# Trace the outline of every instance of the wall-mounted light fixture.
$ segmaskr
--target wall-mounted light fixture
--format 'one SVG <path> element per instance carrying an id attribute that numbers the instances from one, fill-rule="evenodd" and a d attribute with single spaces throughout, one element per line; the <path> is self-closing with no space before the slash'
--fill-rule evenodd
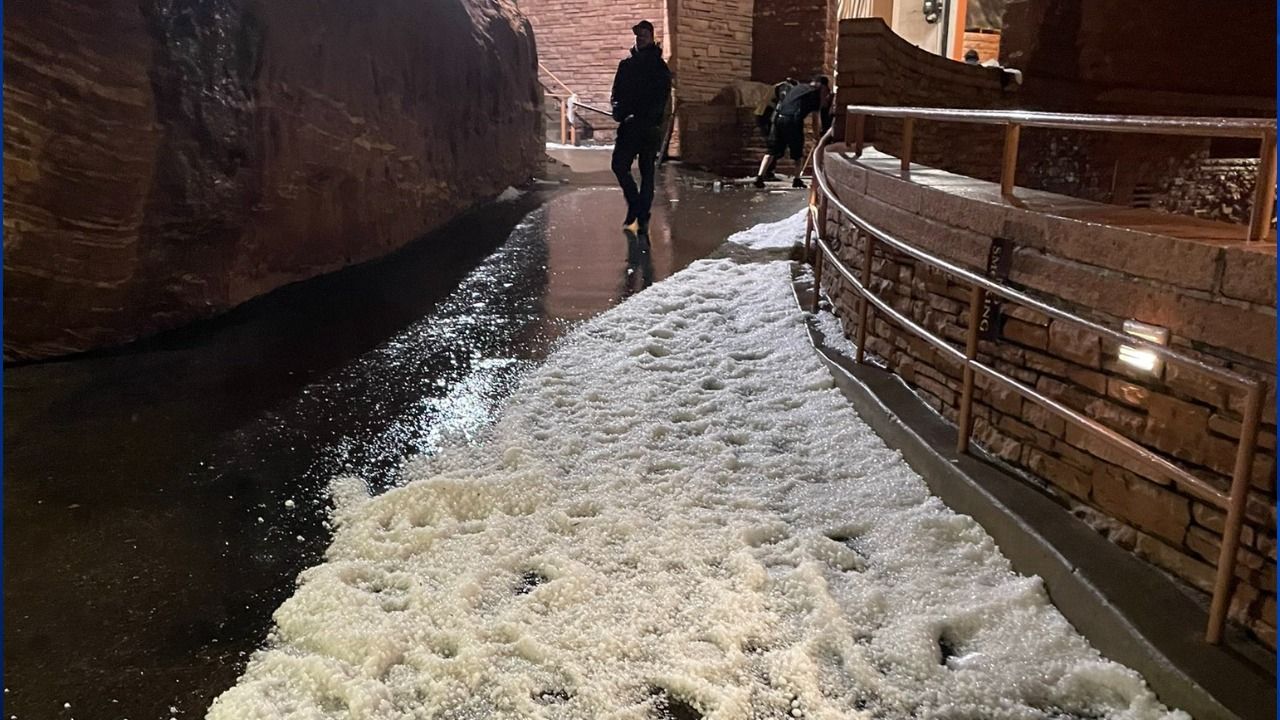
<path id="1" fill-rule="evenodd" d="M 944 11 L 943 6 L 943 0 L 923 0 L 923 5 L 922 9 L 925 21 L 929 24 L 936 24 L 941 18 Z"/>
<path id="2" fill-rule="evenodd" d="M 1127 345 L 1121 345 L 1119 349 L 1119 359 L 1126 364 L 1143 371 L 1158 375 L 1163 367 L 1159 355 L 1148 349 Z M 1167 347 L 1169 340 L 1169 328 L 1143 323 L 1136 320 L 1125 320 L 1123 324 L 1123 333 Z"/>

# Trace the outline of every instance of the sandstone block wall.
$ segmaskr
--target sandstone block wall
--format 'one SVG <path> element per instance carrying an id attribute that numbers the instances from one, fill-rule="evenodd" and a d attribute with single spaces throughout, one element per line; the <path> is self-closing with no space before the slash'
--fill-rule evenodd
<path id="1" fill-rule="evenodd" d="M 676 91 L 675 124 L 670 152 L 683 160 L 691 156 L 697 158 L 720 157 L 740 135 L 731 122 L 712 122 L 713 118 L 731 118 L 735 109 L 718 107 L 713 99 L 735 81 L 749 79 L 751 75 L 754 0 L 682 0 L 674 5 L 672 15 L 674 27 L 671 65 L 675 78 Z"/>
<path id="2" fill-rule="evenodd" d="M 1153 189 L 1152 206 L 1174 213 L 1244 224 L 1248 222 L 1253 200 L 1251 192 L 1255 186 L 1259 163 L 1258 159 L 1222 158 L 1206 157 L 1206 153 L 1200 153 L 1170 170 Z"/>
<path id="3" fill-rule="evenodd" d="M 1015 108 L 1022 102 L 1018 86 L 1009 84 L 1000 69 L 975 66 L 945 59 L 907 43 L 878 18 L 840 21 L 837 77 L 836 126 L 838 134 L 844 129 L 843 109 L 851 104 L 947 107 Z M 998 150 L 1003 144 L 1003 131 L 995 127 L 938 123 L 917 123 L 914 130 L 913 157 L 917 162 L 986 179 L 997 178 L 1001 169 Z M 867 139 L 886 152 L 896 152 L 901 143 L 901 122 L 889 119 L 870 119 L 867 124 Z"/>
<path id="4" fill-rule="evenodd" d="M 814 72 L 830 73 L 834 70 L 837 2 L 818 0 L 773 0 L 755 3 L 751 79 L 772 84 L 790 76 L 806 81 Z"/>
<path id="5" fill-rule="evenodd" d="M 680 0 L 675 10 L 676 42 L 673 52 L 673 68 L 677 76 L 677 101 L 682 105 L 709 101 L 734 80 L 745 80 L 751 77 L 754 0 Z"/>
<path id="6" fill-rule="evenodd" d="M 739 178 L 754 176 L 767 149 L 766 143 L 757 126 L 753 109 L 724 104 L 699 104 L 684 107 L 681 118 L 685 135 L 693 139 L 682 147 L 681 162 L 728 177 Z M 809 123 L 806 127 L 808 134 L 805 148 L 807 153 L 815 147 L 822 134 Z M 789 157 L 780 161 L 776 172 L 784 176 L 795 172 Z"/>
<path id="7" fill-rule="evenodd" d="M 983 269 L 993 237 L 1009 239 L 1014 247 L 1009 283 L 1093 321 L 1118 329 L 1127 317 L 1171 328 L 1172 345 L 1209 363 L 1266 380 L 1267 398 L 1253 473 L 1231 617 L 1275 646 L 1276 550 L 1275 256 L 1273 247 L 1224 242 L 1195 242 L 1039 214 L 998 203 L 996 188 L 977 189 L 970 183 L 963 195 L 918 185 L 829 154 L 827 163 L 839 197 L 868 221 L 904 240 L 971 268 Z M 1117 361 L 1117 347 L 1098 336 L 1024 308 L 1005 307 L 999 341 L 980 343 L 978 358 L 1167 457 L 1225 490 L 1228 485 L 1240 428 L 1241 398 L 1191 372 L 1167 366 L 1160 377 L 1137 372 Z M 1225 514 L 1176 487 L 1145 476 L 1113 451 L 1019 396 L 979 381 L 976 395 L 974 437 L 983 448 L 1024 472 L 1109 538 L 1207 593 L 1211 588 Z M 886 255 L 875 260 L 873 288 L 895 308 L 963 350 L 969 290 L 905 258 Z M 870 323 L 867 348 L 945 417 L 956 420 L 963 370 L 936 353 L 928 344 L 878 317 Z M 858 318 L 853 293 L 835 273 L 824 273 L 824 286 L 851 337 Z M 841 256 L 850 267 L 861 267 L 862 243 L 834 213 L 831 220 L 840 224 Z"/>
<path id="8" fill-rule="evenodd" d="M 539 61 L 578 95 L 581 101 L 608 110 L 614 76 L 619 62 L 627 56 L 634 42 L 631 26 L 646 18 L 655 25 L 655 38 L 669 55 L 672 44 L 671 32 L 667 24 L 667 4 L 665 0 L 619 0 L 615 2 L 593 2 L 585 0 L 519 0 L 519 9 L 528 16 L 536 36 Z M 588 136 L 595 140 L 610 141 L 615 131 L 615 124 L 610 118 L 582 110 L 579 123 L 580 137 Z M 558 108 L 552 125 L 548 125 L 549 136 L 559 141 Z M 560 89 L 543 73 L 541 79 L 550 92 L 561 93 Z"/>
<path id="9" fill-rule="evenodd" d="M 1089 45 L 1076 50 L 1061 44 L 1081 22 L 1071 4 L 1051 0 L 1030 0 L 1010 4 L 1007 19 L 1040 7 L 1034 35 L 1025 29 L 1026 17 L 1000 36 L 1002 60 L 1024 71 L 1024 82 L 1019 86 L 997 69 L 970 66 L 929 54 L 905 42 L 878 19 L 843 20 L 840 24 L 837 107 L 849 104 L 1040 110 L 1127 114 L 1249 116 L 1274 116 L 1274 95 L 1244 95 L 1196 90 L 1201 86 L 1181 82 L 1162 89 L 1164 79 L 1137 72 L 1143 66 L 1126 66 L 1112 49 L 1127 42 L 1112 35 L 1128 25 L 1096 26 L 1100 3 L 1087 2 L 1094 23 L 1080 41 Z M 1204 138 L 1080 132 L 1029 127 L 1023 131 L 1019 156 L 1018 185 L 1124 206 L 1144 204 L 1153 192 L 1170 184 L 1187 162 L 1210 151 L 1211 142 Z M 998 127 L 945 123 L 916 123 L 913 158 L 925 164 L 988 180 L 998 178 L 1003 131 Z M 1195 191 L 1211 203 L 1241 205 L 1238 213 L 1247 216 L 1254 180 L 1242 178 L 1239 190 L 1244 199 L 1239 202 L 1213 181 L 1198 186 Z M 1163 39 L 1140 49 L 1174 68 L 1190 62 L 1214 66 L 1214 55 L 1192 57 Z M 868 124 L 868 137 L 881 149 L 895 154 L 900 146 L 901 122 L 880 118 Z M 1248 159 L 1258 152 L 1258 143 L 1236 143 L 1236 157 Z M 1055 64 L 1062 53 L 1089 58 L 1079 61 L 1084 70 Z M 1223 11 L 1224 20 L 1246 35 L 1252 30 L 1233 12 Z M 1245 54 L 1261 62 L 1262 54 L 1254 37 L 1244 42 Z M 1250 79 L 1240 90 L 1256 89 L 1258 84 Z M 1274 68 L 1274 50 L 1266 65 Z M 1186 204 L 1170 203 L 1161 206 L 1175 208 Z"/>
<path id="10" fill-rule="evenodd" d="M 1159 6 L 1118 4 L 1104 0 L 1019 0 L 1006 7 L 1000 50 L 1001 62 L 1024 71 L 1026 108 L 1130 114 L 1248 117 L 1275 117 L 1275 45 L 1270 33 L 1262 29 L 1276 26 L 1276 7 L 1266 3 L 1223 3 L 1212 0 L 1176 0 Z M 1030 186 L 1120 205 L 1145 204 L 1144 195 L 1182 180 L 1195 178 L 1185 168 L 1210 151 L 1211 143 L 1205 139 L 1042 131 L 1024 134 L 1024 150 L 1038 161 L 1021 163 L 1021 180 Z M 1199 214 L 1208 206 L 1232 206 L 1222 217 L 1247 217 L 1252 204 L 1253 176 L 1226 185 L 1207 173 L 1191 192 L 1205 203 L 1157 202 L 1162 208 Z M 1234 154 L 1215 156 L 1247 161 L 1256 158 L 1258 143 L 1235 142 Z"/>
<path id="11" fill-rule="evenodd" d="M 530 28 L 509 0 L 390 0 L 373 4 L 328 0 L 299 4 L 224 0 L 75 3 L 68 0 L 18 0 L 5 9 L 5 359 L 42 358 L 121 343 L 221 312 L 276 287 L 386 254 L 445 222 L 460 210 L 532 175 L 542 159 L 542 92 L 536 80 L 535 49 Z"/>

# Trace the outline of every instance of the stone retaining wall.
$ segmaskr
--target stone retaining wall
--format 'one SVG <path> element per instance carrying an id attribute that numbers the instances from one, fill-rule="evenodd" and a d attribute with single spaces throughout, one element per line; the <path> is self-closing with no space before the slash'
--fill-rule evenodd
<path id="1" fill-rule="evenodd" d="M 839 27 L 836 112 L 837 137 L 842 137 L 844 125 L 843 108 L 851 104 L 958 108 L 1011 108 L 1019 106 L 1018 85 L 1009 83 L 1001 69 L 977 66 L 949 60 L 925 51 L 906 42 L 878 18 L 841 21 Z M 917 162 L 986 179 L 999 178 L 1000 154 L 991 150 L 1002 146 L 1003 130 L 994 127 L 941 123 L 917 123 L 914 132 L 913 157 Z M 901 120 L 871 118 L 867 121 L 866 137 L 886 152 L 896 153 L 901 145 Z"/>
<path id="2" fill-rule="evenodd" d="M 815 72 L 830 74 L 834 69 L 836 33 L 837 25 L 835 0 L 771 0 L 755 3 L 752 66 L 752 79 L 771 84 L 778 82 L 789 76 L 805 81 Z"/>
<path id="3" fill-rule="evenodd" d="M 683 0 L 675 6 L 675 45 L 672 51 L 672 68 L 676 78 L 678 104 L 707 102 L 733 81 L 751 79 L 754 0 Z"/>
<path id="4" fill-rule="evenodd" d="M 687 105 L 681 113 L 683 133 L 688 140 L 682 147 L 681 160 L 687 164 L 733 178 L 753 176 L 758 172 L 760 162 L 767 149 L 767 145 L 757 126 L 753 109 L 723 104 L 705 104 Z M 806 153 L 815 147 L 820 137 L 810 121 L 807 126 Z M 779 161 L 776 172 L 781 175 L 789 175 L 794 172 L 790 157 Z"/>
<path id="5" fill-rule="evenodd" d="M 1022 28 L 999 35 L 1002 58 L 1024 74 L 1021 86 L 999 69 L 969 65 L 924 52 L 895 34 L 882 20 L 869 18 L 840 21 L 839 36 L 837 113 L 848 104 L 991 109 L 1012 109 L 1129 114 L 1271 117 L 1274 113 L 1274 93 L 1248 95 L 1136 72 L 1126 76 L 1124 64 L 1107 65 L 1108 71 L 1099 77 L 1097 66 L 1116 57 L 1128 41 L 1097 19 L 1115 11 L 1114 3 L 1088 2 L 1089 11 L 1080 17 L 1072 3 L 1038 0 L 1028 5 L 1055 11 L 1034 16 L 1048 26 L 1031 35 Z M 1179 176 L 1176 171 L 1208 152 L 1212 144 L 1205 138 L 1119 134 L 1028 128 L 1022 133 L 1017 184 L 1097 201 L 1127 205 L 1146 202 L 1150 189 L 1168 186 Z M 1003 130 L 997 127 L 952 123 L 916 122 L 912 159 L 926 165 L 992 181 L 999 177 Z M 1241 175 L 1231 189 L 1209 178 L 1194 190 L 1207 204 L 1232 205 L 1247 216 L 1254 180 Z M 865 136 L 886 153 L 897 154 L 901 145 L 901 120 L 871 119 Z M 1087 25 L 1087 54 L 1094 62 L 1080 69 L 1070 64 L 1071 53 L 1049 42 L 1072 37 L 1078 23 Z M 1164 41 L 1156 49 L 1139 49 L 1169 67 L 1184 67 L 1186 59 L 1176 47 Z M 1243 19 L 1265 11 L 1219 11 L 1242 34 L 1250 30 Z M 1259 151 L 1257 142 L 1240 144 L 1234 157 L 1249 158 Z M 1253 32 L 1247 42 L 1249 56 L 1263 56 Z M 1255 79 L 1235 82 L 1241 93 L 1261 87 Z M 1210 7 L 1201 0 L 1180 0 L 1179 7 Z M 1203 210 L 1178 201 L 1169 207 Z M 843 115 L 837 118 L 837 137 L 842 137 Z M 1216 68 L 1215 58 L 1197 64 Z M 1274 51 L 1265 66 L 1274 70 Z"/>
<path id="6" fill-rule="evenodd" d="M 857 213 L 889 233 L 970 268 L 983 269 L 994 237 L 1013 242 L 1009 283 L 1077 314 L 1116 329 L 1128 317 L 1170 328 L 1172 345 L 1207 362 L 1267 380 L 1267 398 L 1237 572 L 1239 580 L 1230 615 L 1275 647 L 1276 549 L 1275 259 L 1274 247 L 1225 242 L 1196 242 L 1040 214 L 999 203 L 997 189 L 953 175 L 931 187 L 872 170 L 832 153 L 826 163 L 837 194 Z M 998 341 L 980 343 L 980 359 L 1177 462 L 1223 489 L 1228 486 L 1239 430 L 1242 401 L 1203 378 L 1170 366 L 1158 378 L 1119 364 L 1115 345 L 1095 335 L 1025 308 L 1005 309 Z M 1224 514 L 1176 487 L 1149 479 L 1107 447 L 1016 394 L 979 382 L 975 402 L 974 438 L 984 449 L 1025 472 L 1102 534 L 1202 590 L 1211 591 Z M 896 309 L 963 349 L 969 290 L 903 257 L 880 257 L 875 262 L 873 288 Z M 878 317 L 870 325 L 866 349 L 911 385 L 924 400 L 950 420 L 956 420 L 963 371 L 919 339 Z M 857 318 L 853 291 L 834 273 L 825 273 L 823 285 L 851 337 Z M 831 220 L 840 224 L 841 256 L 850 267 L 861 267 L 862 245 L 834 211 Z M 949 181 L 965 191 L 939 189 Z"/>
<path id="7" fill-rule="evenodd" d="M 1155 189 L 1151 206 L 1171 212 L 1216 220 L 1223 220 L 1243 224 L 1248 222 L 1259 163 L 1257 158 L 1210 158 L 1201 153 L 1169 172 Z"/>

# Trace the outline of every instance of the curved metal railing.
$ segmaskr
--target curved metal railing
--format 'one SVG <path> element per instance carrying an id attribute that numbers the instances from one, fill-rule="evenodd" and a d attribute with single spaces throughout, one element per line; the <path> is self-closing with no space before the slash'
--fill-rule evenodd
<path id="1" fill-rule="evenodd" d="M 957 451 L 963 453 L 969 450 L 975 377 L 979 375 L 1014 392 L 1127 455 L 1155 477 L 1173 483 L 1200 500 L 1224 509 L 1227 513 L 1206 637 L 1211 644 L 1220 642 L 1230 599 L 1231 587 L 1250 480 L 1263 399 L 1263 384 L 1233 371 L 1209 365 L 1170 348 L 1105 327 L 1006 286 L 896 238 L 851 210 L 833 191 L 825 173 L 825 149 L 832 143 L 833 132 L 827 131 L 812 154 L 815 183 L 811 197 L 805 243 L 813 261 L 815 285 L 813 312 L 817 312 L 824 263 L 828 263 L 859 295 L 856 362 L 864 363 L 867 328 L 871 306 L 963 367 L 963 386 L 959 410 Z M 1243 393 L 1245 400 L 1241 433 L 1229 492 L 1224 492 L 1163 457 L 1097 421 L 1053 399 L 978 359 L 980 312 L 987 293 L 1085 329 L 1111 341 L 1148 350 L 1166 362 L 1199 372 Z M 929 266 L 970 287 L 966 343 L 963 351 L 899 312 L 871 290 L 872 262 L 877 244 Z M 831 247 L 826 221 L 830 206 L 854 224 L 854 232 L 865 239 L 860 277 L 842 263 Z"/>
<path id="2" fill-rule="evenodd" d="M 866 116 L 902 119 L 903 125 L 900 160 L 903 173 L 909 173 L 912 149 L 914 121 L 921 120 L 1004 126 L 1005 133 L 1001 178 L 1002 196 L 1013 198 L 1021 127 L 1037 127 L 1096 132 L 1115 132 L 1199 137 L 1256 139 L 1260 141 L 1259 162 L 1247 240 L 1263 240 L 1267 238 L 1276 194 L 1276 121 L 1272 118 L 1235 118 L 1174 116 L 1105 115 L 1028 111 L 849 105 L 846 110 L 846 140 L 852 143 L 855 153 L 861 154 Z"/>

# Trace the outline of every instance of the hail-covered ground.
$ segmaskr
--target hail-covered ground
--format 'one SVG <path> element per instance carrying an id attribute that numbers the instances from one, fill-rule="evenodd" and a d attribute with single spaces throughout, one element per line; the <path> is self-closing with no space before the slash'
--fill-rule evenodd
<path id="1" fill-rule="evenodd" d="M 1101 658 L 1050 604 L 1040 579 L 1017 576 L 981 527 L 930 496 L 923 481 L 857 417 L 808 343 L 804 317 L 792 295 L 789 263 L 759 248 L 791 246 L 803 232 L 803 215 L 733 237 L 745 249 L 726 259 L 700 261 L 584 325 L 516 390 L 487 439 L 407 464 L 405 486 L 370 500 L 354 480 L 335 482 L 337 533 L 325 563 L 302 574 L 297 592 L 276 611 L 277 628 L 241 678 L 208 712 L 213 720 L 356 718 L 543 718 L 618 719 L 706 717 L 727 720 L 775 718 L 1185 718 L 1161 706 L 1135 672 Z"/>

